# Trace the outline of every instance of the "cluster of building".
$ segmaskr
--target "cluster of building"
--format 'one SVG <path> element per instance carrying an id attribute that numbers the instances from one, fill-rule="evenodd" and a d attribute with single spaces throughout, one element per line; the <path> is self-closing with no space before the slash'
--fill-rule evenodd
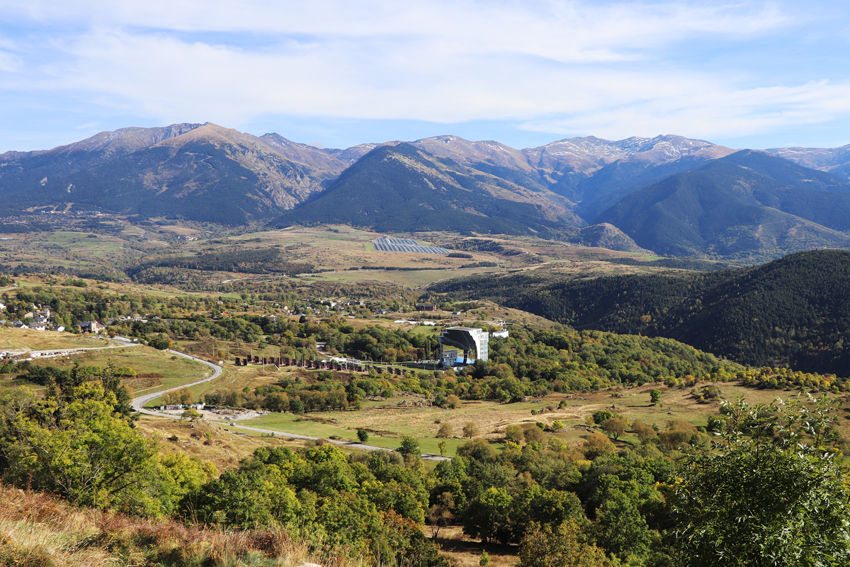
<path id="1" fill-rule="evenodd" d="M 204 410 L 206 406 L 202 401 L 198 403 L 190 404 L 170 404 L 162 406 L 159 406 L 159 411 L 176 411 L 192 409 L 200 410 Z"/>
<path id="2" fill-rule="evenodd" d="M 65 330 L 65 327 L 61 325 L 54 325 L 53 320 L 54 316 L 51 314 L 50 309 L 46 307 L 38 308 L 32 306 L 34 310 L 24 313 L 20 320 L 11 321 L 11 323 L 15 328 L 28 329 L 39 331 L 51 330 L 60 332 Z M 0 325 L 4 325 L 10 322 L 8 321 L 0 319 Z M 5 310 L 6 306 L 0 302 L 0 310 Z"/>
<path id="3" fill-rule="evenodd" d="M 112 325 L 121 322 L 136 322 L 147 323 L 148 319 L 146 319 L 139 315 L 133 315 L 131 316 L 120 316 L 116 318 L 112 318 L 105 321 L 105 325 Z M 155 319 L 159 319 L 159 317 L 154 317 Z"/>
<path id="4" fill-rule="evenodd" d="M 32 304 L 31 310 L 24 313 L 16 320 L 10 321 L 0 318 L 0 326 L 10 324 L 16 328 L 40 331 L 52 330 L 58 332 L 66 331 L 66 327 L 60 324 L 55 324 L 55 314 L 52 314 L 50 308 L 45 306 L 38 307 Z M 85 321 L 72 326 L 78 331 L 84 333 L 98 334 L 104 331 L 108 325 L 121 321 L 133 321 L 148 322 L 139 315 L 133 316 L 123 316 L 107 320 L 104 324 L 96 320 Z M 0 301 L 0 311 L 6 310 L 6 306 Z"/>

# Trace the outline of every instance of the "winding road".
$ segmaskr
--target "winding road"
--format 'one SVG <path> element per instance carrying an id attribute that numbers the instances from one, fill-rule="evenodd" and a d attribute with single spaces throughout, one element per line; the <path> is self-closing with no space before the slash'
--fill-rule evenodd
<path id="1" fill-rule="evenodd" d="M 132 406 L 135 411 L 148 415 L 174 418 L 174 414 L 168 414 L 143 408 L 147 403 L 167 393 L 211 381 L 219 377 L 222 372 L 221 366 L 194 356 L 172 350 L 168 350 L 172 354 L 198 362 L 212 369 L 212 376 L 187 384 L 137 397 L 132 400 Z M 242 425 L 231 425 L 231 427 L 273 436 L 309 440 L 319 440 L 350 448 L 371 451 L 386 451 L 393 452 L 394 449 L 363 444 L 303 435 Z M 437 461 L 451 460 L 450 458 L 431 454 L 422 454 L 421 459 Z"/>
<path id="2" fill-rule="evenodd" d="M 137 397 L 132 400 L 132 406 L 134 410 L 146 415 L 165 416 L 174 417 L 173 415 L 145 409 L 144 406 L 151 401 L 165 394 L 185 388 L 190 387 L 216 379 L 221 375 L 222 369 L 220 366 L 197 357 L 193 356 L 169 349 L 168 352 L 178 356 L 192 360 L 203 364 L 212 369 L 212 375 L 206 378 L 187 384 L 185 384 L 172 388 Z"/>

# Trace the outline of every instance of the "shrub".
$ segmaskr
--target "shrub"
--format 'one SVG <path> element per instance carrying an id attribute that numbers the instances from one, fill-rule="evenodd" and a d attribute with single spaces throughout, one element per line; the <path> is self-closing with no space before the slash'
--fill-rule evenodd
<path id="1" fill-rule="evenodd" d="M 520 443 L 523 437 L 523 433 L 519 426 L 515 425 L 508 425 L 505 430 L 505 439 L 512 442 L 516 443 Z"/>
<path id="2" fill-rule="evenodd" d="M 644 423 L 637 419 L 632 425 L 632 430 L 638 437 L 642 442 L 657 438 L 657 434 L 654 428 Z"/>
<path id="3" fill-rule="evenodd" d="M 453 427 L 450 423 L 441 424 L 437 434 L 437 438 L 448 438 L 452 437 L 453 433 Z"/>

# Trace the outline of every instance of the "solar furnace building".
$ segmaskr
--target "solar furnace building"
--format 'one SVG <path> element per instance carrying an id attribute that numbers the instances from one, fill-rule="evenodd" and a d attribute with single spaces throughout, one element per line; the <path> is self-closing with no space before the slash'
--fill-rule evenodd
<path id="1" fill-rule="evenodd" d="M 445 366 L 448 362 L 446 355 L 454 352 L 463 355 L 462 361 L 465 365 L 468 361 L 479 359 L 486 361 L 488 358 L 488 351 L 489 335 L 487 331 L 477 328 L 457 327 L 445 328 L 439 339 L 441 350 L 441 357 Z M 460 361 L 459 356 L 449 356 L 448 358 L 455 358 Z"/>

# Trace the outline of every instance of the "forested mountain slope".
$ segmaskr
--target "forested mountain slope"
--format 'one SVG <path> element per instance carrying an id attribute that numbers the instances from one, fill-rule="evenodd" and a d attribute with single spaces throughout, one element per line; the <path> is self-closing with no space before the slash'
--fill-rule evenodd
<path id="1" fill-rule="evenodd" d="M 761 266 L 699 274 L 606 277 L 589 280 L 553 283 L 522 275 L 500 278 L 470 278 L 432 286 L 432 290 L 460 298 L 487 297 L 514 308 L 522 309 L 577 328 L 669 337 L 742 363 L 754 365 L 789 365 L 795 369 L 810 372 L 829 372 L 845 377 L 850 376 L 850 346 L 846 339 L 850 325 L 850 252 L 832 250 L 797 253 Z"/>
<path id="2" fill-rule="evenodd" d="M 845 233 L 850 227 L 850 185 L 832 176 L 799 167 L 786 161 L 758 152 L 739 152 L 726 158 L 712 162 L 699 169 L 671 176 L 661 182 L 633 193 L 599 216 L 594 222 L 608 222 L 620 228 L 641 246 L 663 254 L 682 256 L 713 256 L 750 261 L 775 258 L 791 252 L 824 247 L 850 247 L 850 237 Z"/>

